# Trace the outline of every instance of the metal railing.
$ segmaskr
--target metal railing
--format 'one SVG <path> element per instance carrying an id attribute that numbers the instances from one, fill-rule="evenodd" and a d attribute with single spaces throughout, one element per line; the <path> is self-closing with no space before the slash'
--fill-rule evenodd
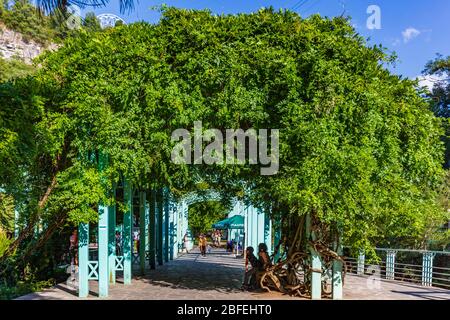
<path id="1" fill-rule="evenodd" d="M 376 252 L 381 261 L 373 263 L 366 261 L 364 253 L 361 252 L 358 257 L 345 256 L 344 259 L 346 263 L 347 272 L 362 275 L 373 275 L 376 271 L 383 278 L 389 280 L 407 281 L 424 286 L 432 286 L 450 289 L 450 251 L 436 251 L 418 250 L 398 249 L 376 248 Z"/>

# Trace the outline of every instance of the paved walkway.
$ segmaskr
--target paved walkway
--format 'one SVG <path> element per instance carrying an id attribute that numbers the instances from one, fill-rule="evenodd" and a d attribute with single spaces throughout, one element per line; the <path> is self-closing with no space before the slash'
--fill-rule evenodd
<path id="1" fill-rule="evenodd" d="M 256 292 L 244 292 L 239 289 L 241 285 L 244 267 L 242 258 L 237 258 L 221 249 L 215 249 L 204 258 L 196 251 L 181 256 L 177 259 L 161 266 L 157 266 L 156 270 L 148 271 L 144 277 L 135 277 L 131 285 L 122 285 L 120 277 L 117 284 L 111 285 L 108 299 L 119 300 L 136 299 L 140 300 L 169 299 L 181 300 L 190 299 L 215 300 L 215 299 L 234 300 L 277 299 L 299 299 L 276 293 Z M 415 285 L 390 281 L 380 281 L 378 288 L 371 283 L 367 284 L 367 278 L 349 275 L 345 278 L 344 293 L 344 298 L 361 300 L 424 299 L 450 300 L 450 291 L 438 288 L 427 288 Z M 73 289 L 64 284 L 60 284 L 52 288 L 39 292 L 20 297 L 19 300 L 38 300 L 42 299 L 51 300 L 79 299 Z M 91 296 L 87 299 L 96 299 L 97 281 L 90 281 Z"/>

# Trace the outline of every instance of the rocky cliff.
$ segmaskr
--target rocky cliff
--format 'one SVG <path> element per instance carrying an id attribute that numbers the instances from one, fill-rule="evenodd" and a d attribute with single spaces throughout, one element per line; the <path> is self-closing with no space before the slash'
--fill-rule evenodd
<path id="1" fill-rule="evenodd" d="M 30 40 L 25 39 L 21 33 L 11 30 L 10 30 L 0 23 L 0 57 L 6 59 L 10 59 L 15 56 L 20 57 L 26 64 L 31 64 L 33 59 L 47 49 L 55 49 L 57 46 L 53 44 L 49 46 L 45 46 L 37 42 Z"/>

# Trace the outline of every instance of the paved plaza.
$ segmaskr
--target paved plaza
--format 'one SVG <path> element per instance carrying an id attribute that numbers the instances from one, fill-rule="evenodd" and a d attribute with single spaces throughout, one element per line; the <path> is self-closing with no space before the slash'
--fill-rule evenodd
<path id="1" fill-rule="evenodd" d="M 129 300 L 133 299 L 142 300 L 168 299 L 183 300 L 189 299 L 204 300 L 211 300 L 220 299 L 227 300 L 288 299 L 297 300 L 301 299 L 274 292 L 270 293 L 264 292 L 245 292 L 240 290 L 244 269 L 244 262 L 242 258 L 238 258 L 222 249 L 214 249 L 207 257 L 202 257 L 197 250 L 182 255 L 176 259 L 147 272 L 144 276 L 135 276 L 131 285 L 124 285 L 119 277 L 117 284 L 110 286 L 108 297 L 101 299 L 114 300 Z M 423 287 L 413 284 L 394 281 L 380 281 L 374 284 L 365 277 L 353 275 L 346 275 L 344 286 L 344 299 L 367 300 L 396 300 L 415 299 L 450 300 L 450 290 L 432 287 Z M 64 284 L 59 284 L 52 288 L 39 292 L 20 297 L 19 300 L 68 300 L 79 299 L 74 289 Z M 86 299 L 97 299 L 97 281 L 90 281 L 91 295 Z M 138 269 L 133 274 L 138 275 Z"/>

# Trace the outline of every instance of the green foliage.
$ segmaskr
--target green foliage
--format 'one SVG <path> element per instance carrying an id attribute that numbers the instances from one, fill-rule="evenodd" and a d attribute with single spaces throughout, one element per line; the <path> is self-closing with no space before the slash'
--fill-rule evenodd
<path id="1" fill-rule="evenodd" d="M 12 240 L 8 237 L 5 229 L 0 225 L 0 257 L 3 256 L 3 255 L 5 251 L 8 247 Z"/>
<path id="2" fill-rule="evenodd" d="M 193 204 L 189 208 L 189 227 L 195 237 L 201 233 L 205 233 L 212 230 L 212 224 L 221 220 L 225 219 L 230 208 L 226 206 L 220 202 L 216 201 L 204 201 Z"/>
<path id="3" fill-rule="evenodd" d="M 25 63 L 18 59 L 6 60 L 0 57 L 0 82 L 7 81 L 19 77 L 24 77 L 32 73 L 35 69 L 34 67 Z"/>
<path id="4" fill-rule="evenodd" d="M 29 282 L 19 281 L 16 285 L 12 287 L 8 286 L 5 286 L 0 283 L 0 300 L 11 300 L 24 295 L 34 292 L 42 291 L 44 289 L 52 286 L 55 284 L 53 280 L 47 280 L 45 281 Z"/>
<path id="5" fill-rule="evenodd" d="M 12 196 L 4 193 L 0 192 L 0 231 L 2 227 L 4 232 L 8 231 L 12 233 L 14 230 L 14 200 Z M 0 257 L 2 252 L 0 248 Z"/>
<path id="6" fill-rule="evenodd" d="M 95 221 L 97 215 L 95 207 L 100 200 L 108 202 L 107 191 L 123 174 L 137 188 L 169 186 L 176 196 L 195 188 L 199 181 L 229 197 L 238 196 L 262 208 L 277 204 L 277 214 L 296 216 L 312 213 L 325 223 L 342 225 L 346 242 L 359 249 L 384 241 L 387 245 L 400 238 L 414 246 L 420 246 L 428 227 L 436 221 L 443 221 L 445 214 L 437 199 L 443 176 L 443 151 L 441 123 L 429 109 L 428 102 L 417 93 L 415 82 L 390 74 L 383 64 L 392 60 L 380 46 L 369 47 L 344 18 L 327 19 L 316 15 L 304 20 L 294 12 L 265 9 L 252 14 L 214 16 L 208 11 L 196 11 L 165 8 L 159 24 L 137 23 L 94 33 L 81 30 L 76 37 L 68 38 L 58 51 L 46 54 L 38 61 L 42 66 L 35 76 L 0 85 L 0 142 L 0 185 L 20 199 L 29 215 L 42 211 L 46 220 L 64 211 L 72 222 Z M 202 120 L 204 128 L 280 129 L 280 170 L 277 175 L 262 177 L 258 166 L 244 165 L 177 165 L 171 162 L 171 133 L 178 128 L 192 129 L 194 121 Z M 56 174 L 57 182 L 43 210 L 34 210 Z M 99 174 L 96 157 L 90 157 L 95 150 L 108 157 L 109 168 Z"/>
<path id="7" fill-rule="evenodd" d="M 0 23 L 4 23 L 9 29 L 22 33 L 25 41 L 33 40 L 44 45 L 52 43 L 59 43 L 63 39 L 70 36 L 76 37 L 79 30 L 69 28 L 66 22 L 70 16 L 70 12 L 65 9 L 57 9 L 53 10 L 47 15 L 40 11 L 28 0 L 16 0 L 13 5 L 9 8 L 5 5 L 5 2 L 0 2 Z M 100 23 L 93 12 L 88 12 L 85 17 L 81 26 L 84 30 L 92 32 L 97 32 L 101 31 Z"/>
<path id="8" fill-rule="evenodd" d="M 445 166 L 450 169 L 450 56 L 444 58 L 442 55 L 438 55 L 435 59 L 428 62 L 423 73 L 427 75 L 436 77 L 440 80 L 435 81 L 429 96 L 432 100 L 431 101 L 432 109 L 436 116 L 443 118 L 443 125 L 445 129 L 445 135 L 443 136 L 443 140 L 446 146 L 446 155 Z"/>
<path id="9" fill-rule="evenodd" d="M 38 42 L 47 43 L 56 37 L 55 31 L 51 28 L 51 21 L 50 17 L 40 15 L 36 8 L 31 4 L 29 0 L 16 0 L 10 10 L 4 10 L 0 16 L 0 18 L 8 28 L 22 33 L 26 39 L 30 40 L 32 39 Z"/>
<path id="10" fill-rule="evenodd" d="M 100 22 L 95 15 L 95 13 L 93 12 L 88 12 L 85 17 L 83 23 L 83 27 L 88 30 L 94 32 L 96 32 L 101 31 L 101 27 Z"/>

